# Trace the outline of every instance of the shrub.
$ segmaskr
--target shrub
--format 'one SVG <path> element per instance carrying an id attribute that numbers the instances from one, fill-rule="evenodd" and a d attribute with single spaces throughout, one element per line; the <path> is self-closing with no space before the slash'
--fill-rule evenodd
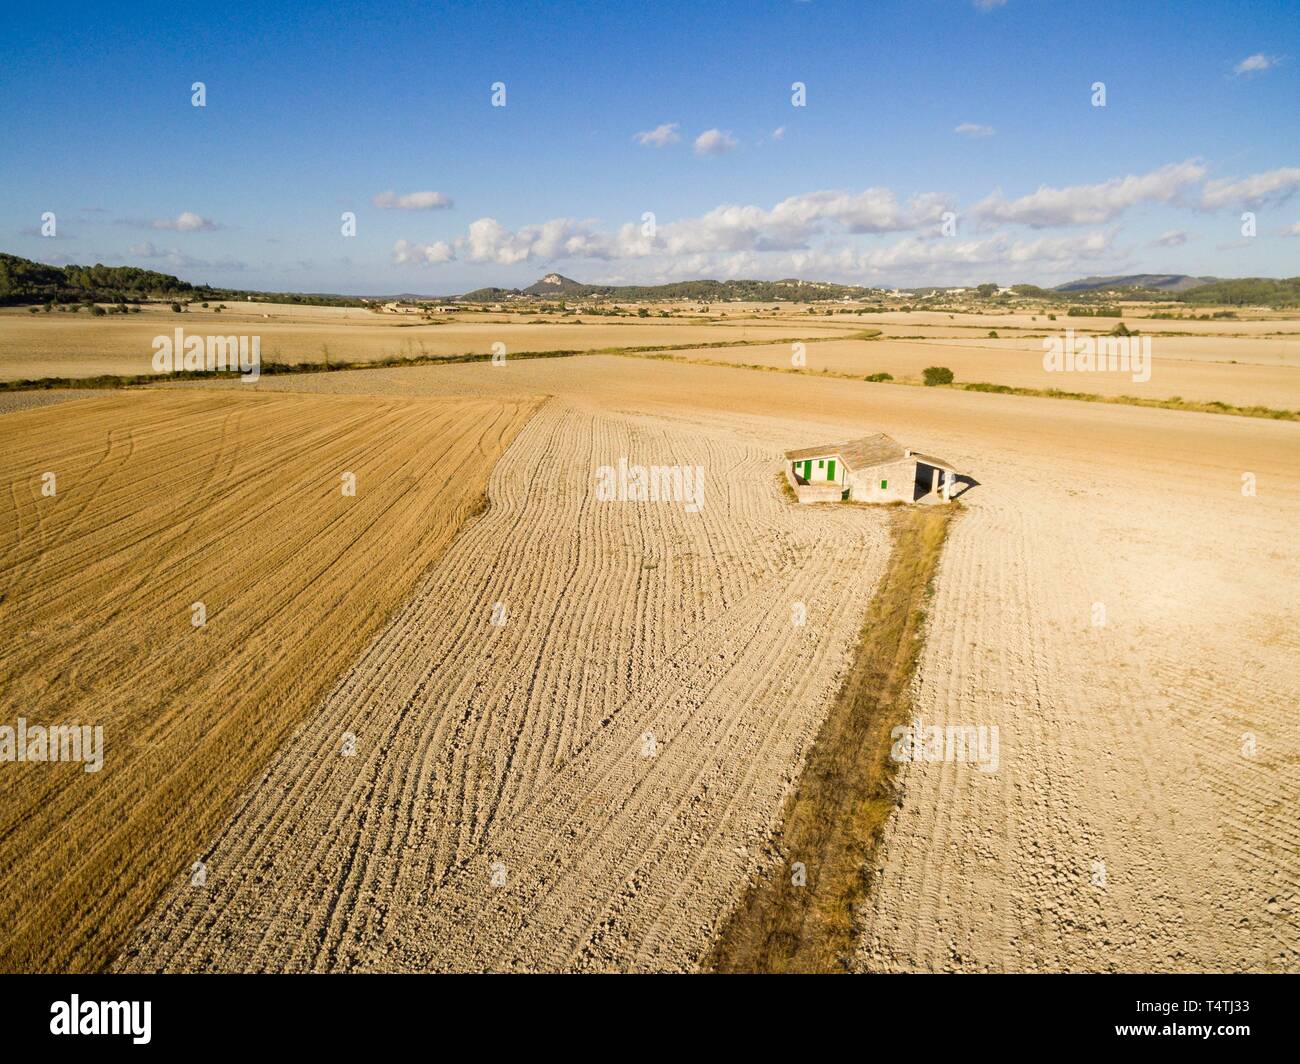
<path id="1" fill-rule="evenodd" d="M 988 338 L 998 338 L 998 334 L 996 330 L 990 330 L 988 334 Z"/>
<path id="2" fill-rule="evenodd" d="M 107 313 L 104 308 L 98 305 L 92 305 L 90 309 L 93 316 L 105 316 Z"/>
<path id="3" fill-rule="evenodd" d="M 34 314 L 40 313 L 39 307 L 32 306 L 27 309 L 29 309 L 29 313 Z"/>
<path id="4" fill-rule="evenodd" d="M 933 366 L 923 369 L 923 377 L 925 386 L 933 386 L 953 383 L 954 379 L 953 371 L 949 368 Z"/>
<path id="5" fill-rule="evenodd" d="M 884 372 L 879 372 L 868 376 L 864 379 L 868 382 L 878 382 L 891 381 L 894 379 L 891 374 Z"/>
<path id="6" fill-rule="evenodd" d="M 1132 335 L 1131 331 L 1127 327 L 1123 322 L 1119 322 L 1110 332 L 1110 336 L 1126 337 Z"/>
<path id="7" fill-rule="evenodd" d="M 176 313 L 181 313 L 183 308 L 181 306 L 178 302 L 171 302 L 171 310 Z"/>

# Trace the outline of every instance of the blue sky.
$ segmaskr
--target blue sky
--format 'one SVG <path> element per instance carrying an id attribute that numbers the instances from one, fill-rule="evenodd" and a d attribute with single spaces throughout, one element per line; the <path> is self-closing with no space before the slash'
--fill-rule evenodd
<path id="1" fill-rule="evenodd" d="M 451 293 L 487 284 L 524 285 L 553 269 L 586 281 L 647 282 L 706 276 L 800 277 L 874 284 L 1054 283 L 1087 273 L 1148 272 L 1279 276 L 1300 274 L 1300 0 L 1209 3 L 932 0 L 749 3 L 336 4 L 326 14 L 302 5 L 8 5 L 0 20 L 0 249 L 52 263 L 130 263 L 216 284 L 276 290 Z M 190 105 L 194 81 L 206 84 L 206 107 Z M 57 236 L 41 236 L 42 213 L 55 213 Z M 356 213 L 356 236 L 342 236 L 342 212 Z M 491 106 L 492 83 L 506 84 L 506 106 Z M 1105 82 L 1106 107 L 1092 106 L 1093 82 Z M 793 83 L 806 85 L 806 106 L 792 106 Z M 1245 211 L 1255 214 L 1255 236 L 1242 235 Z"/>

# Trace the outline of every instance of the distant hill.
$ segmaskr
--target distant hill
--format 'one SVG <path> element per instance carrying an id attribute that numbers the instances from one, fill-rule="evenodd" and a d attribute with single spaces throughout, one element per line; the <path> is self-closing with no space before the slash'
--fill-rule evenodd
<path id="1" fill-rule="evenodd" d="M 1050 291 L 1056 296 L 1077 295 L 1082 297 L 1110 290 L 1126 289 L 1126 298 L 1166 298 L 1189 304 L 1206 305 L 1287 307 L 1300 306 L 1300 277 L 1284 279 L 1264 278 L 1226 279 L 1175 274 L 1171 275 L 1138 274 L 1112 277 L 1090 277 L 1058 286 Z"/>
<path id="2" fill-rule="evenodd" d="M 1181 292 L 1218 281 L 1217 277 L 1200 277 L 1178 274 L 1169 275 L 1138 274 L 1115 276 L 1091 276 L 1056 286 L 1053 291 L 1067 293 L 1129 288 L 1136 288 L 1167 292 Z"/>
<path id="3" fill-rule="evenodd" d="M 1184 302 L 1205 305 L 1266 306 L 1279 308 L 1300 306 L 1300 276 L 1282 279 L 1264 278 L 1247 278 L 1227 280 L 1220 280 L 1179 293 L 1178 299 Z"/>
<path id="4" fill-rule="evenodd" d="M 575 294 L 579 291 L 588 287 L 572 279 L 556 273 L 549 273 L 527 288 L 523 289 L 524 294 L 538 297 L 561 296 L 569 294 Z"/>
<path id="5" fill-rule="evenodd" d="M 50 266 L 0 251 L 0 306 L 41 303 L 120 302 L 137 303 L 149 299 L 214 300 L 244 300 L 311 305 L 363 305 L 360 298 L 330 294 L 258 292 L 191 284 L 175 276 L 130 266 L 81 265 Z"/>
<path id="6" fill-rule="evenodd" d="M 552 272 L 524 289 L 481 288 L 461 295 L 459 300 L 493 302 L 524 298 L 595 298 L 632 301 L 660 301 L 679 300 L 707 302 L 741 301 L 752 302 L 808 302 L 845 299 L 878 299 L 883 293 L 879 289 L 795 279 L 784 279 L 775 281 L 745 280 L 716 281 L 712 280 L 683 281 L 659 285 L 603 285 L 582 283 Z"/>
<path id="7" fill-rule="evenodd" d="M 191 284 L 175 276 L 130 266 L 50 266 L 0 251 L 0 305 L 85 302 L 139 302 L 150 299 L 203 300 L 240 300 L 311 305 L 358 306 L 394 298 L 411 302 L 465 302 L 504 303 L 509 301 L 584 299 L 636 302 L 679 301 L 707 304 L 716 302 L 791 303 L 834 302 L 844 300 L 880 304 L 888 293 L 886 289 L 788 278 L 779 280 L 695 280 L 656 285 L 605 285 L 584 283 L 552 272 L 526 288 L 483 287 L 456 297 L 437 297 L 409 294 L 367 298 L 326 293 L 261 292 Z M 1047 289 L 1018 283 L 1010 289 L 1015 296 L 1089 304 L 1110 289 L 1126 289 L 1126 299 L 1161 299 L 1205 305 L 1300 307 L 1300 276 L 1287 279 L 1257 278 L 1224 279 L 1183 275 L 1138 274 L 1106 277 L 1088 277 Z M 925 288 L 909 290 L 908 298 L 945 290 Z"/>
<path id="8" fill-rule="evenodd" d="M 458 301 L 483 302 L 501 302 L 522 297 L 522 292 L 518 289 L 509 289 L 497 287 L 483 287 L 454 298 Z"/>
<path id="9" fill-rule="evenodd" d="M 54 299 L 62 302 L 136 300 L 143 298 L 188 295 L 196 291 L 194 286 L 174 276 L 132 267 L 83 266 L 71 265 L 65 267 L 49 266 L 6 253 L 0 253 L 0 304 L 36 303 Z"/>

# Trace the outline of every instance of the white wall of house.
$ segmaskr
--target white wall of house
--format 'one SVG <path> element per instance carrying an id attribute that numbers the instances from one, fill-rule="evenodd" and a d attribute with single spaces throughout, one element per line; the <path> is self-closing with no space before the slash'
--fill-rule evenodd
<path id="1" fill-rule="evenodd" d="M 915 459 L 901 459 L 894 462 L 851 473 L 849 477 L 850 496 L 851 500 L 869 502 L 912 501 L 917 464 Z"/>
<path id="2" fill-rule="evenodd" d="M 845 481 L 845 470 L 843 462 L 835 453 L 818 458 L 800 460 L 793 463 L 795 473 L 812 484 L 832 483 L 843 485 Z"/>
<path id="3" fill-rule="evenodd" d="M 932 502 L 939 500 L 941 488 L 934 494 L 929 494 L 933 480 L 942 483 L 942 472 L 911 457 L 863 470 L 846 470 L 841 459 L 837 455 L 786 463 L 786 478 L 802 502 L 826 502 L 840 499 L 842 490 L 849 490 L 849 500 L 874 503 L 925 501 Z M 915 499 L 919 466 L 923 475 L 925 492 L 920 499 Z M 833 479 L 830 463 L 834 460 Z M 795 478 L 804 478 L 806 484 Z"/>

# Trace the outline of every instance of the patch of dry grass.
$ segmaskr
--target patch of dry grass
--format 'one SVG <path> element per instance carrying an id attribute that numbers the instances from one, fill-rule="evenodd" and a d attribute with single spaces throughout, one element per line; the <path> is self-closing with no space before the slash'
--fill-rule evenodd
<path id="1" fill-rule="evenodd" d="M 956 506 L 902 508 L 891 513 L 892 552 L 886 571 L 868 607 L 851 672 L 820 730 L 795 790 L 787 801 L 777 842 L 784 861 L 751 887 L 721 931 L 707 965 L 720 972 L 836 972 L 846 970 L 854 947 L 855 907 L 866 894 L 871 857 L 898 797 L 894 781 L 896 766 L 890 759 L 890 730 L 911 718 L 909 683 L 919 655 L 926 599 Z M 804 867 L 806 884 L 794 883 L 796 862 Z"/>

